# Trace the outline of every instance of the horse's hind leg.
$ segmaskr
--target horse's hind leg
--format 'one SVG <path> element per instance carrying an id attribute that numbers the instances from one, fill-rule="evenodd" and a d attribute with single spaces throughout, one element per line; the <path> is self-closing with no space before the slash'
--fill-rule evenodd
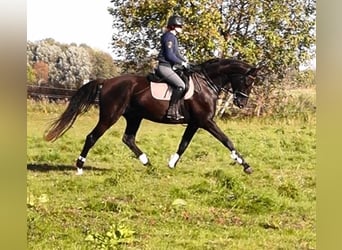
<path id="1" fill-rule="evenodd" d="M 149 161 L 145 153 L 144 154 L 136 144 L 135 137 L 141 123 L 142 119 L 143 118 L 137 117 L 132 117 L 124 116 L 126 119 L 127 123 L 125 131 L 122 140 L 131 150 L 135 155 L 141 161 L 143 165 L 148 165 Z"/>
<path id="2" fill-rule="evenodd" d="M 83 166 L 89 151 L 94 145 L 96 142 L 104 133 L 114 122 L 112 124 L 104 123 L 100 120 L 96 126 L 87 136 L 82 151 L 76 162 L 77 172 L 78 176 L 79 175 L 83 174 Z"/>

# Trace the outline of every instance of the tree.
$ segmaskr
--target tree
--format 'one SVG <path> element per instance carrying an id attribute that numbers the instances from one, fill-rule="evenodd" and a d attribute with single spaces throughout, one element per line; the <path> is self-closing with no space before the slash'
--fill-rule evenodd
<path id="1" fill-rule="evenodd" d="M 48 82 L 49 72 L 49 66 L 46 62 L 42 61 L 37 61 L 39 62 L 34 63 L 33 68 L 34 71 L 39 85 L 43 83 L 44 84 L 46 84 Z"/>
<path id="2" fill-rule="evenodd" d="M 92 69 L 92 65 L 90 59 L 90 57 L 86 49 L 74 45 L 70 45 L 64 52 L 66 59 L 61 61 L 56 62 L 61 70 L 63 71 L 63 84 L 71 88 L 74 87 L 78 88 L 82 86 L 84 82 L 89 80 Z"/>
<path id="3" fill-rule="evenodd" d="M 174 0 L 164 1 L 162 5 L 160 0 L 144 0 L 140 1 L 122 0 L 111 0 L 113 6 L 108 9 L 113 18 L 114 31 L 112 44 L 118 55 L 127 60 L 142 60 L 153 52 L 159 50 L 159 40 L 162 33 L 162 29 L 166 24 L 168 17 L 174 14 L 179 14 L 185 18 L 185 24 L 184 31 L 180 38 L 181 43 L 186 50 L 186 55 L 191 61 L 200 62 L 213 57 L 229 57 L 233 56 L 253 64 L 262 63 L 279 79 L 285 76 L 288 70 L 298 69 L 299 65 L 306 63 L 315 55 L 315 30 L 316 0 L 225 0 L 190 0 L 178 1 Z"/>
<path id="4" fill-rule="evenodd" d="M 36 42 L 37 43 L 28 42 L 27 51 L 27 58 L 28 62 L 36 71 L 38 73 L 35 65 L 39 62 L 38 66 L 43 63 L 47 65 L 48 69 L 47 70 L 48 75 L 46 81 L 50 84 L 60 87 L 71 88 L 77 88 L 81 86 L 84 80 L 89 79 L 91 69 L 91 65 L 87 51 L 83 48 L 75 46 L 62 44 L 55 42 L 53 39 L 49 38 Z"/>
<path id="5" fill-rule="evenodd" d="M 93 78 L 111 78 L 114 76 L 119 74 L 119 70 L 114 63 L 113 59 L 110 54 L 97 50 L 90 49 L 88 51 L 92 65 L 92 69 L 91 76 Z"/>
<path id="6" fill-rule="evenodd" d="M 30 84 L 36 84 L 37 82 L 37 77 L 35 72 L 33 68 L 30 64 L 27 64 L 27 83 Z"/>
<path id="7" fill-rule="evenodd" d="M 44 78 L 48 83 L 58 87 L 71 88 L 78 88 L 86 81 L 90 79 L 99 77 L 104 78 L 109 78 L 118 74 L 119 68 L 114 63 L 113 59 L 110 54 L 97 50 L 95 50 L 85 44 L 78 45 L 74 43 L 70 44 L 63 44 L 56 42 L 52 37 L 35 42 L 27 41 L 27 72 L 30 84 L 34 80 L 32 77 L 32 73 L 39 77 L 37 67 L 43 63 L 46 66 L 45 71 L 47 75 Z"/>

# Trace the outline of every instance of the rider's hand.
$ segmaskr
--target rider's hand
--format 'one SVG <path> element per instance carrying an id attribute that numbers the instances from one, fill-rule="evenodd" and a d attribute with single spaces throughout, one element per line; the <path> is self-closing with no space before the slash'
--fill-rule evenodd
<path id="1" fill-rule="evenodd" d="M 187 69 L 191 68 L 190 67 L 189 63 L 185 62 L 182 62 L 182 66 Z"/>

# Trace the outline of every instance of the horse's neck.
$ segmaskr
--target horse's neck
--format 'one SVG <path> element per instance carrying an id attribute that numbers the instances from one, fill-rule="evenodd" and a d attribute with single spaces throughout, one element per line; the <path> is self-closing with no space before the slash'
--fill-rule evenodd
<path id="1" fill-rule="evenodd" d="M 196 72 L 191 75 L 192 79 L 196 80 L 193 82 L 197 82 L 197 85 L 201 88 L 200 86 L 202 85 L 207 88 L 209 88 L 214 91 L 216 95 L 218 95 L 220 91 L 221 88 L 217 86 L 217 84 L 209 77 L 205 71 L 201 71 L 203 72 Z"/>
<path id="2" fill-rule="evenodd" d="M 216 88 L 220 89 L 224 87 L 224 85 L 226 85 L 228 81 L 228 76 L 226 75 L 220 74 L 217 72 L 207 72 L 206 76 L 211 84 L 214 85 L 215 85 Z"/>

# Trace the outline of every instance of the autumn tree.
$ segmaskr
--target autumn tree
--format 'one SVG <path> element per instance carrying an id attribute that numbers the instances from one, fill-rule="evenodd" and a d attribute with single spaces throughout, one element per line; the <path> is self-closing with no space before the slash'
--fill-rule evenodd
<path id="1" fill-rule="evenodd" d="M 67 88 L 79 88 L 83 83 L 91 78 L 101 77 L 106 78 L 110 78 L 117 74 L 119 70 L 114 63 L 112 57 L 107 53 L 93 49 L 85 44 L 78 45 L 74 43 L 70 44 L 62 44 L 50 38 L 35 42 L 27 41 L 27 51 L 28 77 L 30 77 L 30 82 L 32 82 L 32 76 L 35 75 L 41 79 L 42 67 L 44 63 L 45 74 L 43 79 L 50 84 L 55 86 Z"/>
<path id="2" fill-rule="evenodd" d="M 48 82 L 49 72 L 49 67 L 48 63 L 47 63 L 43 61 L 37 61 L 37 62 L 33 64 L 33 69 L 35 73 L 36 77 L 38 81 L 38 84 L 43 84 Z"/>
<path id="3" fill-rule="evenodd" d="M 153 0 L 132 1 L 128 0 L 111 0 L 112 6 L 108 11 L 113 17 L 114 32 L 113 37 L 113 47 L 118 55 L 127 60 L 142 60 L 159 50 L 159 40 L 162 33 L 162 29 L 166 24 L 168 17 L 174 14 L 178 14 L 184 17 L 186 24 L 180 38 L 181 45 L 185 47 L 186 55 L 192 62 L 201 62 L 213 57 L 235 57 L 253 64 L 262 63 L 271 71 L 276 78 L 281 79 L 290 70 L 297 69 L 300 65 L 308 62 L 315 55 L 315 28 L 316 0 L 225 0 L 187 0 L 181 1 L 171 0 L 167 1 Z"/>

